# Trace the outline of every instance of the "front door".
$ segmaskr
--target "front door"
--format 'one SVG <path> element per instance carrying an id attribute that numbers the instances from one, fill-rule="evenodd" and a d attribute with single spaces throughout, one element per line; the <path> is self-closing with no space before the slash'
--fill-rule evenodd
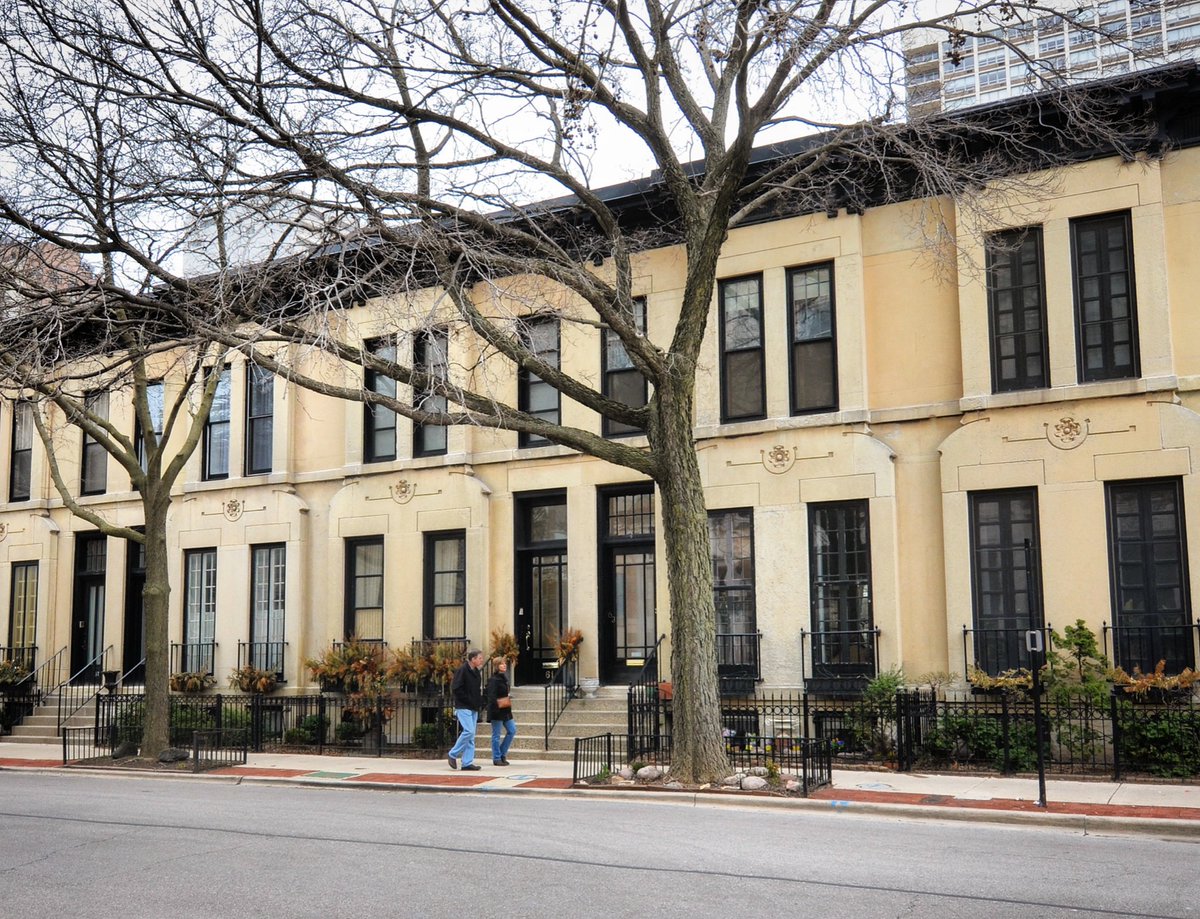
<path id="1" fill-rule="evenodd" d="M 145 679 L 144 602 L 143 594 L 146 578 L 144 544 L 128 541 L 126 545 L 126 570 L 123 637 L 121 667 L 127 683 L 142 685 Z"/>
<path id="2" fill-rule="evenodd" d="M 601 680 L 607 683 L 624 683 L 634 678 L 656 644 L 656 587 L 654 529 L 654 493 L 652 488 L 639 487 L 635 489 L 605 490 L 600 493 L 601 591 L 599 664 Z"/>
<path id="3" fill-rule="evenodd" d="M 565 494 L 561 493 L 525 498 L 518 502 L 516 525 L 517 554 L 516 558 L 517 586 L 515 599 L 514 632 L 520 649 L 515 676 L 521 683 L 540 683 L 545 680 L 546 666 L 557 661 L 556 643 L 568 620 L 567 543 Z"/>
<path id="4" fill-rule="evenodd" d="M 71 672 L 77 682 L 99 682 L 101 667 L 98 658 L 102 649 L 104 621 L 106 553 L 106 537 L 97 533 L 87 533 L 76 536 L 74 598 L 71 637 Z"/>

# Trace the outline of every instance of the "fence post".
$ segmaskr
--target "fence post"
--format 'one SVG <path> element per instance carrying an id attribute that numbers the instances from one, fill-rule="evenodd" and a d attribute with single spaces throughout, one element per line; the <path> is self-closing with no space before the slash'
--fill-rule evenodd
<path id="1" fill-rule="evenodd" d="M 262 726 L 262 719 L 263 715 L 261 702 L 262 696 L 259 694 L 253 694 L 250 698 L 250 739 L 255 752 L 261 752 Z"/>
<path id="2" fill-rule="evenodd" d="M 1008 774 L 1012 773 L 1010 734 L 1010 720 L 1009 701 L 1007 692 L 1001 692 L 1003 761 L 1003 773 Z"/>
<path id="3" fill-rule="evenodd" d="M 325 745 L 325 740 L 328 728 L 326 710 L 326 698 L 323 692 L 318 697 L 318 753 L 321 754 Z"/>
<path id="4" fill-rule="evenodd" d="M 1121 755 L 1122 737 L 1117 698 L 1113 693 L 1110 697 L 1110 715 L 1112 726 L 1113 759 L 1114 781 L 1120 781 L 1122 773 Z"/>
<path id="5" fill-rule="evenodd" d="M 613 737 L 610 731 L 606 735 L 606 752 L 607 764 L 610 774 L 615 773 L 613 758 Z"/>

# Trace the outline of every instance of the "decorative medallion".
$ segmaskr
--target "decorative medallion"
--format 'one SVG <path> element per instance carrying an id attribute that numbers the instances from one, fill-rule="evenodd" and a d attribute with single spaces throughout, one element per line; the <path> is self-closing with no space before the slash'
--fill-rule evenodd
<path id="1" fill-rule="evenodd" d="M 393 501 L 399 504 L 408 504 L 416 494 L 416 484 L 408 481 L 407 479 L 400 479 L 393 485 L 388 488 Z"/>
<path id="2" fill-rule="evenodd" d="M 760 451 L 764 468 L 770 473 L 776 475 L 786 474 L 794 465 L 796 460 L 796 451 L 777 444 L 769 451 Z"/>
<path id="3" fill-rule="evenodd" d="M 222 512 L 224 517 L 231 522 L 235 522 L 240 519 L 244 512 L 245 508 L 244 502 L 238 499 L 230 499 L 222 504 Z"/>
<path id="4" fill-rule="evenodd" d="M 0 542 L 4 541 L 8 533 L 8 524 L 6 523 L 0 522 Z"/>
<path id="5" fill-rule="evenodd" d="M 1046 423 L 1046 437 L 1053 446 L 1063 450 L 1072 450 L 1084 443 L 1089 434 L 1089 425 L 1090 419 L 1077 420 L 1071 416 L 1064 416 L 1055 424 Z"/>

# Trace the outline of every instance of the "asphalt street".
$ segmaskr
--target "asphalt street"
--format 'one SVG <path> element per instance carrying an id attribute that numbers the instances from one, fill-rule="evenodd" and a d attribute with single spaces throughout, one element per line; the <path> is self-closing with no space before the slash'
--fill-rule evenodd
<path id="1" fill-rule="evenodd" d="M 300 919 L 304 917 L 586 917 L 707 916 L 720 917 L 1036 917 L 1083 916 L 1200 917 L 1200 849 L 1196 843 L 1140 836 L 1096 836 L 1053 829 L 843 816 L 838 814 L 560 797 L 442 794 L 6 772 L 0 779 L 0 915 L 27 919 L 109 915 L 129 919 Z"/>

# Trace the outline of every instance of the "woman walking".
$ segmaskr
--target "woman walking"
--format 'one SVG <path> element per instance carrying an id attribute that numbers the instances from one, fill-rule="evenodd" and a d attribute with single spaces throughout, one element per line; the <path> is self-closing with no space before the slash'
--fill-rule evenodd
<path id="1" fill-rule="evenodd" d="M 488 715 L 492 730 L 491 744 L 492 748 L 493 764 L 497 766 L 509 766 L 506 755 L 516 734 L 516 723 L 512 714 L 510 691 L 507 673 L 507 659 L 497 656 L 493 661 L 493 672 L 488 682 L 486 695 L 488 708 Z M 502 726 L 506 732 L 502 742 L 500 736 Z"/>

